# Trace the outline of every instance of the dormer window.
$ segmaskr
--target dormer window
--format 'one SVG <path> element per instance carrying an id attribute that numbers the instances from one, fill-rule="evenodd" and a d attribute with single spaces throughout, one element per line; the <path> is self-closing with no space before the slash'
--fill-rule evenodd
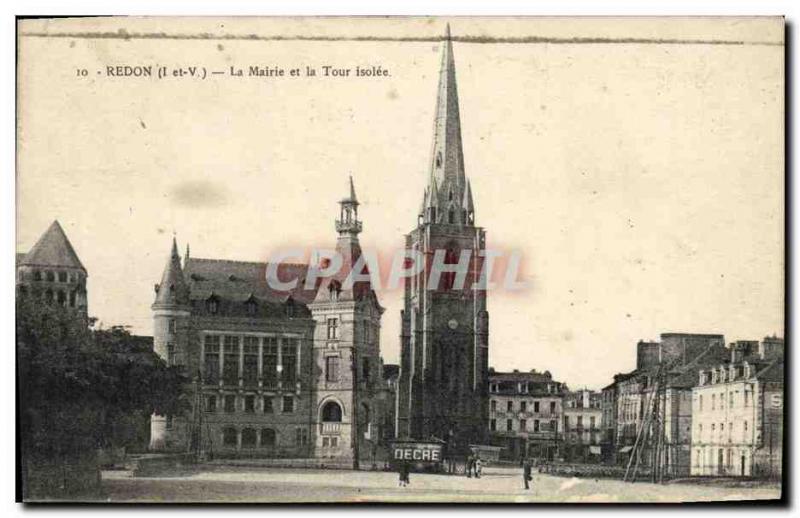
<path id="1" fill-rule="evenodd" d="M 285 305 L 286 315 L 289 317 L 293 317 L 294 315 L 295 310 L 295 306 L 293 298 L 289 296 L 286 301 Z"/>
<path id="2" fill-rule="evenodd" d="M 216 295 L 212 294 L 206 301 L 206 310 L 211 314 L 217 314 L 219 310 L 219 300 Z"/>
<path id="3" fill-rule="evenodd" d="M 255 298 L 251 295 L 249 299 L 245 303 L 246 311 L 249 316 L 255 316 L 257 312 L 258 304 Z"/>
<path id="4" fill-rule="evenodd" d="M 332 280 L 329 286 L 329 292 L 330 300 L 334 301 L 338 300 L 341 290 L 341 283 L 337 280 Z"/>

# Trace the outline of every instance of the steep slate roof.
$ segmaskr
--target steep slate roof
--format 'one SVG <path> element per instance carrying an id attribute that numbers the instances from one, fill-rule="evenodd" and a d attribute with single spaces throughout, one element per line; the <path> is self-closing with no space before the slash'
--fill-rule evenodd
<path id="1" fill-rule="evenodd" d="M 268 302 L 283 303 L 290 297 L 297 302 L 305 304 L 313 301 L 316 291 L 316 287 L 310 290 L 304 288 L 308 265 L 282 263 L 278 265 L 278 280 L 286 282 L 297 278 L 297 286 L 289 291 L 276 290 L 268 285 L 266 278 L 268 262 L 249 262 L 189 257 L 184 266 L 184 276 L 190 287 L 190 299 L 195 300 L 206 300 L 213 294 L 224 299 L 244 302 L 251 297 Z"/>
<path id="2" fill-rule="evenodd" d="M 181 267 L 180 258 L 178 254 L 176 238 L 173 238 L 171 253 L 168 261 L 163 272 L 161 281 L 157 287 L 156 304 L 186 304 L 188 301 L 188 288 Z"/>
<path id="3" fill-rule="evenodd" d="M 20 265 L 33 266 L 51 266 L 75 268 L 87 272 L 84 267 L 58 221 L 56 219 L 31 249 L 19 262 Z"/>

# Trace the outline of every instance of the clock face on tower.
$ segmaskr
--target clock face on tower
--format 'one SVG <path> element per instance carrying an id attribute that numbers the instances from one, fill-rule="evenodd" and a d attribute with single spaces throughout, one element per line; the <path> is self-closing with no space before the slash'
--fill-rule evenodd
<path id="1" fill-rule="evenodd" d="M 448 327 L 453 330 L 455 330 L 458 326 L 458 321 L 455 319 L 450 319 L 448 323 Z"/>

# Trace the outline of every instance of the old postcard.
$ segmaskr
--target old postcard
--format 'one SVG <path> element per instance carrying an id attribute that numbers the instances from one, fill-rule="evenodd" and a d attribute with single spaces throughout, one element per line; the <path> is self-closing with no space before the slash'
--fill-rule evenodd
<path id="1" fill-rule="evenodd" d="M 654 503 L 781 500 L 784 457 L 784 19 L 777 17 L 630 18 L 438 17 L 236 18 L 109 17 L 18 20 L 16 312 L 20 498 L 27 502 L 485 502 Z"/>

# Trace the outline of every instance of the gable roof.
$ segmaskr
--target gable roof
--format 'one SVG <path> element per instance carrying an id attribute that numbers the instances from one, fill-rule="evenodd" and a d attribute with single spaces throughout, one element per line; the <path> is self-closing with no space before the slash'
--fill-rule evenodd
<path id="1" fill-rule="evenodd" d="M 86 272 L 74 249 L 58 221 L 56 219 L 31 249 L 19 262 L 20 265 L 33 266 L 49 266 L 75 268 Z"/>

